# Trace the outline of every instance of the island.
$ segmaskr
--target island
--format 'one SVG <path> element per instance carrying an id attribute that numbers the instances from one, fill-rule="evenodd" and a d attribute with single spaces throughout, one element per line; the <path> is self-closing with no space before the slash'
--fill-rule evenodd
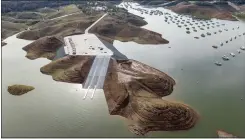
<path id="1" fill-rule="evenodd" d="M 34 90 L 35 88 L 31 86 L 16 84 L 14 85 L 8 86 L 8 92 L 13 95 L 19 96 L 27 93 L 30 91 Z"/>

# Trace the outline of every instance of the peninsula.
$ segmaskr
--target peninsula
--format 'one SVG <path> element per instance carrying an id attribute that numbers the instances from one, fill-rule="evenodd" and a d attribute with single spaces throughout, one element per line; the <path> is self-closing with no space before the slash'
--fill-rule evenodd
<path id="1" fill-rule="evenodd" d="M 169 95 L 173 92 L 175 81 L 172 77 L 161 71 L 133 59 L 129 59 L 118 51 L 113 45 L 114 40 L 125 42 L 131 41 L 140 44 L 166 44 L 170 42 L 163 38 L 161 34 L 142 28 L 147 22 L 141 17 L 135 15 L 122 8 L 114 7 L 112 11 L 108 10 L 108 14 L 101 12 L 96 12 L 92 14 L 87 14 L 83 12 L 79 12 L 69 15 L 41 21 L 17 35 L 18 39 L 35 40 L 22 49 L 27 52 L 26 58 L 33 60 L 43 57 L 52 61 L 48 64 L 43 66 L 40 70 L 43 74 L 50 75 L 56 81 L 80 84 L 84 85 L 88 77 L 93 64 L 97 56 L 92 53 L 96 46 L 92 46 L 92 42 L 89 37 L 96 42 L 102 41 L 96 45 L 105 45 L 99 48 L 100 50 L 109 49 L 113 54 L 108 56 L 108 68 L 105 74 L 105 78 L 103 88 L 110 115 L 118 115 L 123 117 L 129 122 L 128 127 L 130 131 L 138 135 L 144 135 L 150 131 L 165 131 L 186 130 L 192 128 L 196 123 L 198 119 L 198 115 L 196 111 L 189 106 L 185 104 L 162 99 L 162 97 Z M 59 49 L 70 50 L 74 53 L 68 53 L 54 60 Z M 88 54 L 83 54 L 78 50 L 84 50 L 80 47 L 87 47 Z M 76 39 L 80 34 L 81 40 Z M 88 41 L 87 45 L 85 42 L 81 43 L 80 41 Z"/>

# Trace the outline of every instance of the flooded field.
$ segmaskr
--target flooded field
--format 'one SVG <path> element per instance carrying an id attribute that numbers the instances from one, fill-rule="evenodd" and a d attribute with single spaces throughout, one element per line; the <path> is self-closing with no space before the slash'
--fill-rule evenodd
<path id="1" fill-rule="evenodd" d="M 129 12 L 144 17 L 148 23 L 144 28 L 160 33 L 171 43 L 162 45 L 142 45 L 131 42 L 126 42 L 114 41 L 114 45 L 118 50 L 129 58 L 137 60 L 165 72 L 176 80 L 176 85 L 173 93 L 163 99 L 169 99 L 185 103 L 189 105 L 199 113 L 200 119 L 194 128 L 184 131 L 164 132 L 166 131 L 151 132 L 146 135 L 148 137 L 217 137 L 216 131 L 221 129 L 240 137 L 245 137 L 245 113 L 244 109 L 245 103 L 245 52 L 239 48 L 245 45 L 245 39 L 243 34 L 245 30 L 245 23 L 234 21 L 226 21 L 213 19 L 212 22 L 204 23 L 210 29 L 198 27 L 201 21 L 194 21 L 198 23 L 191 25 L 186 21 L 191 20 L 187 17 L 182 17 L 183 23 L 177 23 L 179 16 L 167 10 L 162 8 L 153 8 L 163 12 L 162 16 L 157 15 L 143 14 L 139 11 L 129 8 Z M 3 137 L 135 137 L 137 136 L 128 131 L 126 124 L 122 117 L 109 115 L 105 98 L 102 90 L 96 90 L 93 100 L 89 99 L 82 100 L 85 93 L 80 84 L 72 84 L 53 81 L 51 76 L 44 75 L 40 72 L 40 68 L 49 63 L 49 60 L 42 58 L 35 60 L 30 60 L 25 57 L 26 52 L 21 49 L 32 41 L 29 41 L 17 39 L 13 36 L 6 39 L 7 45 L 2 48 L 2 124 Z M 35 90 L 19 97 L 10 95 L 7 91 L 7 87 L 13 84 L 24 84 L 34 86 Z M 221 57 L 225 55 L 230 59 L 225 62 Z M 217 61 L 222 63 L 222 66 L 214 65 Z M 144 7 L 134 5 L 135 9 Z M 178 16 L 177 19 L 169 19 L 174 16 Z M 216 23 L 213 29 L 211 23 Z M 149 11 L 154 9 L 144 8 Z M 214 45 L 219 47 L 214 49 Z M 234 53 L 234 57 L 229 54 Z M 241 50 L 239 54 L 237 50 Z"/>

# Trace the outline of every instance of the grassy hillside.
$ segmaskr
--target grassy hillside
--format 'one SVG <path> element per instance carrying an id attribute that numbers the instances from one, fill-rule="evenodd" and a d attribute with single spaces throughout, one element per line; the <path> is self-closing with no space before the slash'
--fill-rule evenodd
<path id="1" fill-rule="evenodd" d="M 82 11 L 77 7 L 78 6 L 71 4 L 73 5 L 70 5 L 58 8 L 55 12 L 50 13 L 45 16 L 45 18 L 50 19 L 65 15 L 74 13 Z"/>

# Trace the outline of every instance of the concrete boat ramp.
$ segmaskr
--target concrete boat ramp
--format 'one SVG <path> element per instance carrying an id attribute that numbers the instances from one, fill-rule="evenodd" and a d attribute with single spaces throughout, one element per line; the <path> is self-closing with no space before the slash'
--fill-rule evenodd
<path id="1" fill-rule="evenodd" d="M 90 90 L 93 90 L 91 97 L 92 100 L 96 89 L 103 89 L 104 82 L 108 67 L 110 59 L 110 56 L 108 55 L 99 55 L 95 57 L 93 64 L 88 75 L 85 83 L 83 88 L 86 89 L 86 92 L 83 99 L 86 99 L 87 95 Z"/>
<path id="2" fill-rule="evenodd" d="M 65 44 L 64 49 L 66 54 L 71 55 L 113 55 L 113 52 L 105 46 L 97 36 L 93 34 L 81 34 L 83 35 L 79 35 L 69 36 L 64 38 Z"/>
<path id="3" fill-rule="evenodd" d="M 89 93 L 92 93 L 90 97 L 92 100 L 97 89 L 103 89 L 104 82 L 108 67 L 110 59 L 110 58 L 113 54 L 113 52 L 105 46 L 105 45 L 96 35 L 88 33 L 88 30 L 94 26 L 97 23 L 104 17 L 108 14 L 106 13 L 89 27 L 86 29 L 85 34 L 69 36 L 65 37 L 64 40 L 65 43 L 64 50 L 67 55 L 90 55 L 95 56 L 95 58 L 91 67 L 89 73 L 85 82 L 83 86 L 83 89 L 85 89 L 85 94 L 83 98 L 84 99 L 86 99 Z"/>

